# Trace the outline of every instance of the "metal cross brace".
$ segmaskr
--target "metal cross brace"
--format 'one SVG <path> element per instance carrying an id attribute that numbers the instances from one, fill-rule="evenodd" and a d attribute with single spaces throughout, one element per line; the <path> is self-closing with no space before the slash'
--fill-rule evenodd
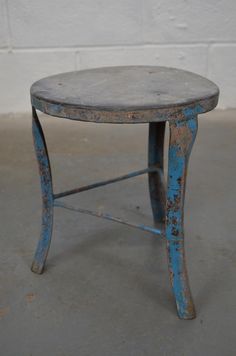
<path id="1" fill-rule="evenodd" d="M 163 236 L 164 232 L 161 230 L 154 227 L 147 226 L 143 224 L 138 224 L 127 221 L 117 217 L 112 216 L 111 214 L 105 213 L 101 213 L 85 209 L 80 208 L 76 208 L 61 201 L 54 201 L 62 197 L 79 193 L 106 185 L 114 183 L 123 180 L 131 178 L 151 172 L 158 172 L 160 175 L 162 172 L 160 168 L 154 167 L 150 167 L 148 168 L 132 172 L 128 174 L 124 175 L 111 179 L 94 183 L 89 185 L 84 186 L 63 192 L 59 193 L 53 195 L 54 203 L 52 204 L 56 207 L 61 207 L 73 211 L 93 216 L 116 222 L 123 224 L 145 231 L 150 232 L 156 235 Z"/>

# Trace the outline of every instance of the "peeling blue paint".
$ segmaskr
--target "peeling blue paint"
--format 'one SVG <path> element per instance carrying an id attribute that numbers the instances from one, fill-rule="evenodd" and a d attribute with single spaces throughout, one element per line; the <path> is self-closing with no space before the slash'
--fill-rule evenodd
<path id="1" fill-rule="evenodd" d="M 166 228 L 167 249 L 168 249 L 169 264 L 172 286 L 177 306 L 178 313 L 181 318 L 193 318 L 195 315 L 194 308 L 188 283 L 188 280 L 184 257 L 184 228 L 183 224 L 185 184 L 188 160 L 197 132 L 197 117 L 193 117 L 185 121 L 177 121 L 170 126 L 170 137 L 168 173 L 167 205 Z"/>
<path id="2" fill-rule="evenodd" d="M 202 113 L 205 112 L 204 108 L 199 104 L 198 104 L 193 107 L 187 107 L 183 109 L 183 113 L 185 118 L 187 119 L 188 118 L 193 118 L 197 116 L 197 115 Z"/>
<path id="3" fill-rule="evenodd" d="M 32 129 L 34 141 L 35 151 L 37 157 L 39 168 L 42 196 L 43 209 L 42 210 L 42 219 L 41 234 L 36 251 L 33 262 L 32 267 L 32 271 L 38 273 L 42 273 L 48 252 L 50 245 L 52 232 L 53 218 L 53 191 L 51 173 L 49 160 L 47 150 L 46 144 L 42 129 L 35 110 L 33 107 Z"/>

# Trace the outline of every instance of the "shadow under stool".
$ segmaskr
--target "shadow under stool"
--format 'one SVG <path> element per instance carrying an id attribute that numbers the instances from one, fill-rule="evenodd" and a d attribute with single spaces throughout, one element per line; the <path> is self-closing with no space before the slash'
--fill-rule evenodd
<path id="1" fill-rule="evenodd" d="M 32 271 L 39 274 L 43 272 L 50 245 L 53 225 L 53 207 L 60 207 L 126 224 L 165 237 L 166 241 L 170 281 L 176 303 L 178 315 L 181 319 L 193 319 L 196 315 L 189 285 L 185 259 L 184 240 L 184 202 L 188 160 L 197 132 L 197 118 L 199 114 L 212 110 L 217 105 L 219 93 L 218 87 L 207 79 L 193 73 L 173 68 L 150 66 L 123 66 L 119 67 L 107 67 L 59 74 L 42 79 L 34 83 L 31 88 L 32 116 L 33 133 L 36 156 L 38 161 L 41 183 L 43 205 L 41 233 L 32 266 Z M 52 116 L 74 120 L 98 123 L 134 124 L 143 123 L 149 123 L 149 130 L 148 163 L 147 168 L 112 179 L 54 194 L 50 164 L 45 138 L 37 114 L 36 110 Z M 63 197 L 136 176 L 148 173 L 150 197 L 154 221 L 154 227 L 129 222 L 113 216 L 71 206 L 61 200 Z M 164 143 L 165 123 L 169 122 L 170 133 L 168 159 L 167 185 L 163 177 Z"/>

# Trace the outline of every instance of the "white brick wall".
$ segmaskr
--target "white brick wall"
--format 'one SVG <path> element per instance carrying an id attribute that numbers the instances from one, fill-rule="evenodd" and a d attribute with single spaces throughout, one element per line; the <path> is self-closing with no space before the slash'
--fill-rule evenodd
<path id="1" fill-rule="evenodd" d="M 193 71 L 214 80 L 220 87 L 221 91 L 220 108 L 236 107 L 236 0 L 230 0 L 168 0 L 60 0 L 56 2 L 51 0 L 34 1 L 30 0 L 0 0 L 0 112 L 9 112 L 26 111 L 30 109 L 29 94 L 29 88 L 32 82 L 44 76 L 64 71 L 109 65 L 142 64 L 173 66 Z"/>

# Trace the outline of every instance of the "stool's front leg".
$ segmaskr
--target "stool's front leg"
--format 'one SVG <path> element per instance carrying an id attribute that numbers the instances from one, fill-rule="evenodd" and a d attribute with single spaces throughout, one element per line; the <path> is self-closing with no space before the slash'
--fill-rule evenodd
<path id="1" fill-rule="evenodd" d="M 184 121 L 176 121 L 170 122 L 170 134 L 168 166 L 168 188 L 167 192 L 166 233 L 167 247 L 169 267 L 170 278 L 176 302 L 178 314 L 181 319 L 193 319 L 195 316 L 195 310 L 189 285 L 185 259 L 184 242 L 184 204 L 187 169 L 188 162 L 191 151 L 197 132 L 197 116 Z"/>
<path id="2" fill-rule="evenodd" d="M 53 192 L 51 172 L 49 159 L 47 149 L 45 138 L 35 109 L 33 106 L 32 111 L 32 128 L 35 150 L 36 156 L 38 161 L 41 184 L 43 206 L 42 215 L 42 220 L 41 235 L 39 240 L 31 269 L 34 272 L 39 274 L 43 272 L 44 264 L 45 264 L 51 240 L 53 220 Z"/>

